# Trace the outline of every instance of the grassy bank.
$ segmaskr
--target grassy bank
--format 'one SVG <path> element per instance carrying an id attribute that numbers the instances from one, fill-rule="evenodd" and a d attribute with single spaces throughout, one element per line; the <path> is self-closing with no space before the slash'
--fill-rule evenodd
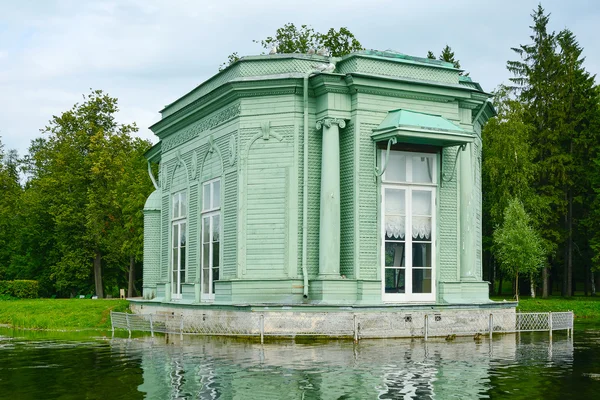
<path id="1" fill-rule="evenodd" d="M 33 299 L 31 300 L 14 300 L 0 301 L 0 324 L 7 324 L 16 328 L 65 330 L 100 329 L 110 329 L 110 310 L 124 312 L 128 307 L 128 301 L 124 300 L 58 299 Z"/>
<path id="2" fill-rule="evenodd" d="M 573 311 L 576 319 L 583 319 L 596 320 L 600 321 L 600 297 L 591 297 L 577 296 L 572 298 L 552 297 L 547 299 L 524 297 L 520 297 L 517 310 L 521 312 L 548 312 Z M 499 301 L 503 298 L 493 298 L 493 300 Z"/>

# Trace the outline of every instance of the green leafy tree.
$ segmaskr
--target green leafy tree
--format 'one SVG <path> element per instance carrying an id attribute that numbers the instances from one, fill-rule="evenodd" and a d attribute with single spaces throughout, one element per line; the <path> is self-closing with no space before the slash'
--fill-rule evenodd
<path id="1" fill-rule="evenodd" d="M 493 244 L 492 235 L 495 228 L 503 224 L 504 212 L 511 199 L 517 198 L 524 202 L 526 208 L 535 215 L 537 211 L 537 197 L 531 186 L 534 179 L 536 166 L 533 161 L 533 150 L 529 141 L 532 127 L 524 121 L 524 106 L 511 96 L 507 87 L 502 86 L 495 92 L 494 103 L 498 115 L 487 122 L 482 132 L 483 146 L 482 178 L 483 190 L 483 211 L 484 215 L 483 238 L 486 265 L 488 273 L 488 278 L 492 283 L 490 290 L 493 290 L 497 274 L 496 265 L 492 250 Z"/>
<path id="2" fill-rule="evenodd" d="M 117 124 L 114 116 L 118 111 L 117 100 L 98 90 L 84 97 L 84 102 L 53 118 L 43 132 L 47 136 L 34 142 L 30 150 L 30 168 L 31 178 L 28 184 L 36 195 L 32 201 L 44 206 L 42 219 L 53 239 L 51 254 L 50 277 L 59 293 L 85 291 L 92 287 L 97 296 L 104 297 L 103 268 L 111 258 L 111 253 L 115 251 L 109 238 L 119 212 L 117 197 L 125 194 L 116 192 L 116 184 L 123 176 L 122 160 L 133 155 L 124 153 L 122 146 L 138 128 L 134 125 Z"/>
<path id="3" fill-rule="evenodd" d="M 287 23 L 282 27 L 278 28 L 274 36 L 270 36 L 262 40 L 254 40 L 254 42 L 259 44 L 265 50 L 269 51 L 275 48 L 277 53 L 287 54 L 292 53 L 307 53 L 324 48 L 334 57 L 339 57 L 356 51 L 363 50 L 363 46 L 349 29 L 342 27 L 338 30 L 331 28 L 325 33 L 316 32 L 313 28 L 308 25 L 301 25 L 298 27 L 292 23 Z M 238 53 L 234 53 L 228 56 L 227 62 L 221 65 L 219 69 L 220 71 L 239 59 Z"/>
<path id="4" fill-rule="evenodd" d="M 19 227 L 17 220 L 17 208 L 19 204 L 22 191 L 19 182 L 19 176 L 18 172 L 19 164 L 18 156 L 15 150 L 10 150 L 5 153 L 3 149 L 3 145 L 0 139 L 0 242 L 0 280 L 5 279 L 12 279 L 13 277 L 9 267 L 15 247 L 19 243 L 15 240 Z"/>
<path id="5" fill-rule="evenodd" d="M 531 43 L 512 49 L 520 56 L 520 60 L 507 62 L 507 68 L 515 75 L 511 80 L 519 99 L 525 106 L 525 121 L 533 127 L 530 143 L 536 143 L 534 160 L 539 166 L 534 186 L 544 210 L 537 215 L 542 236 L 552 246 L 549 256 L 553 271 L 557 275 L 562 260 L 562 295 L 571 297 L 573 289 L 574 249 L 587 248 L 588 235 L 583 232 L 589 207 L 584 201 L 592 192 L 590 184 L 591 152 L 598 141 L 597 132 L 589 127 L 597 110 L 597 101 L 594 91 L 594 79 L 583 67 L 582 49 L 577 42 L 573 33 L 566 29 L 557 34 L 548 31 L 549 16 L 540 5 L 532 14 L 533 21 Z M 548 294 L 548 270 L 544 274 L 544 297 Z M 579 265 L 588 264 L 583 253 L 579 251 Z M 581 245 L 574 242 L 577 237 Z"/>
<path id="6" fill-rule="evenodd" d="M 526 212 L 521 201 L 517 199 L 512 199 L 508 204 L 505 210 L 503 224 L 495 231 L 493 236 L 496 256 L 500 263 L 500 267 L 507 276 L 515 277 L 515 294 L 517 301 L 519 292 L 518 283 L 520 273 L 529 276 L 531 281 L 531 296 L 535 297 L 534 283 L 536 274 L 543 265 L 545 254 L 540 237 L 536 230 L 532 227 L 529 216 Z"/>

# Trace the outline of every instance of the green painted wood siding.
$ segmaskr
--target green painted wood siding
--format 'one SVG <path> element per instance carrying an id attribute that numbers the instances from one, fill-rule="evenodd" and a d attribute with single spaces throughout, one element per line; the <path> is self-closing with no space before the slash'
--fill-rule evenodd
<path id="1" fill-rule="evenodd" d="M 247 158 L 247 174 L 246 201 L 247 205 L 246 222 L 247 235 L 246 240 L 246 274 L 255 278 L 287 278 L 288 256 L 288 225 L 289 217 L 288 202 L 290 168 L 293 161 L 293 127 L 273 127 L 273 131 L 280 137 L 281 141 L 276 137 L 272 136 L 265 140 L 261 137 L 250 142 Z"/>
<path id="2" fill-rule="evenodd" d="M 340 210 L 341 214 L 340 236 L 341 240 L 340 247 L 340 273 L 348 278 L 355 279 L 354 268 L 355 261 L 354 256 L 355 250 L 354 231 L 355 227 L 354 214 L 355 204 L 354 189 L 355 174 L 354 170 L 355 166 L 355 153 L 354 149 L 356 140 L 354 123 L 349 123 L 340 133 Z"/>
<path id="3" fill-rule="evenodd" d="M 371 137 L 373 129 L 377 127 L 377 124 L 361 123 L 359 130 L 360 135 L 359 140 L 359 186 L 358 191 L 359 213 L 359 255 L 360 275 L 361 279 L 376 279 L 378 274 L 378 233 L 377 226 L 379 205 L 378 202 L 378 191 L 374 173 L 375 161 L 375 147 Z"/>
<path id="4" fill-rule="evenodd" d="M 438 199 L 439 208 L 438 219 L 438 238 L 439 270 L 438 275 L 441 281 L 451 282 L 455 282 L 459 280 L 459 268 L 458 264 L 459 256 L 458 251 L 459 247 L 458 228 L 459 224 L 458 205 L 458 194 L 457 175 L 458 171 L 456 170 L 450 181 L 443 182 L 443 184 L 438 186 L 439 190 Z M 442 155 L 442 174 L 439 175 L 440 179 L 445 173 L 448 180 L 450 179 L 457 151 L 457 147 L 450 147 L 443 150 Z"/>
<path id="5" fill-rule="evenodd" d="M 309 276 L 313 277 L 318 275 L 319 271 L 319 240 L 320 218 L 320 195 L 321 173 L 322 141 L 322 136 L 321 132 L 314 129 L 314 122 L 309 121 L 308 166 L 308 208 L 307 267 Z"/>
<path id="6" fill-rule="evenodd" d="M 187 282 L 194 282 L 198 277 L 197 272 L 199 269 L 199 228 L 199 219 L 198 215 L 199 209 L 199 185 L 194 181 L 190 186 L 189 192 L 188 217 L 187 224 L 188 228 L 187 251 L 187 262 L 186 266 Z"/>
<path id="7" fill-rule="evenodd" d="M 223 278 L 237 278 L 237 265 L 238 227 L 237 211 L 238 205 L 238 173 L 237 169 L 232 169 L 225 174 L 224 183 L 223 234 Z"/>

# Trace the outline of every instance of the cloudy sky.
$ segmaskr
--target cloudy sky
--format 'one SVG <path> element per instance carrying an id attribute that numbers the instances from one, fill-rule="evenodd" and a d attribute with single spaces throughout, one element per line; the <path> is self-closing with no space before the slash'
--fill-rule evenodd
<path id="1" fill-rule="evenodd" d="M 251 40 L 266 38 L 285 23 L 308 24 L 318 31 L 344 26 L 350 29 L 366 48 L 391 49 L 412 55 L 424 56 L 429 49 L 437 53 L 448 43 L 463 66 L 488 92 L 507 80 L 506 61 L 515 58 L 509 47 L 529 42 L 532 9 L 537 7 L 538 0 L 505 0 L 501 1 L 459 0 L 185 0 L 0 0 L 0 137 L 6 149 L 15 148 L 22 154 L 52 116 L 69 109 L 91 88 L 100 89 L 119 99 L 120 109 L 118 119 L 123 123 L 137 122 L 140 136 L 156 141 L 147 127 L 158 120 L 160 109 L 214 74 L 230 53 L 236 51 L 241 55 L 258 54 L 263 50 Z M 585 65 L 592 74 L 600 74 L 600 2 L 595 0 L 545 0 L 542 4 L 551 15 L 550 29 L 558 31 L 566 27 L 574 31 L 587 59 Z"/>

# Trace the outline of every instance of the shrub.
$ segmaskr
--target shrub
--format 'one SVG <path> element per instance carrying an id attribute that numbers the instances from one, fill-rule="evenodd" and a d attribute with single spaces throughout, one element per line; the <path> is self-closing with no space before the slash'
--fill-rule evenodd
<path id="1" fill-rule="evenodd" d="M 0 281 L 0 297 L 10 297 L 26 299 L 39 298 L 39 285 L 37 281 L 33 280 L 15 280 L 13 281 Z"/>

